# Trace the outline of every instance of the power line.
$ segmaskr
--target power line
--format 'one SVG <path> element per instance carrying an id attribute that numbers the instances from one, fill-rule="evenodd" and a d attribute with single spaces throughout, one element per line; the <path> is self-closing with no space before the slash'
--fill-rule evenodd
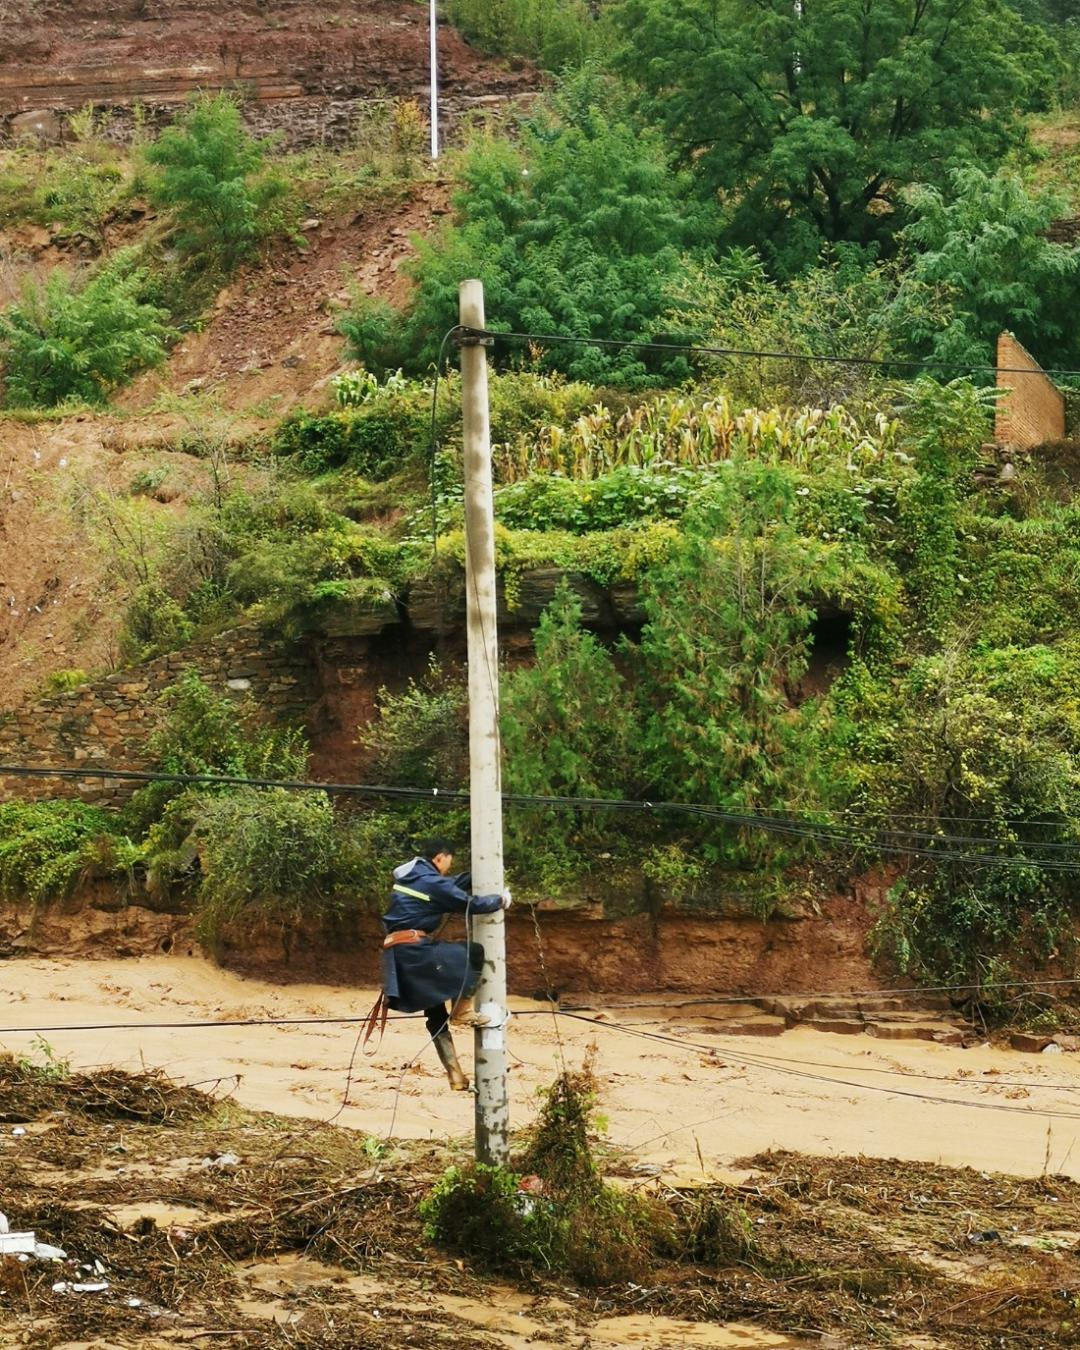
<path id="1" fill-rule="evenodd" d="M 759 1052 L 752 1054 L 725 1047 L 720 1052 L 728 1059 L 748 1066 L 861 1090 L 882 1092 L 945 1104 L 1075 1119 L 1080 1119 L 1080 1114 L 974 1102 L 848 1081 L 804 1071 L 803 1065 L 812 1068 L 834 1068 L 847 1072 L 876 1074 L 930 1081 L 952 1082 L 960 1086 L 971 1080 L 956 1080 L 945 1076 L 870 1065 L 840 1065 L 824 1062 L 788 1059 Z M 176 1022 L 75 1024 L 34 1027 L 0 1027 L 0 1034 L 52 1034 L 85 1031 L 130 1031 L 250 1027 L 256 1026 L 330 1024 L 352 1024 L 365 1021 L 362 1017 L 309 1017 L 305 1018 L 211 1019 Z M 527 1009 L 514 1012 L 514 1017 L 554 1015 L 602 1029 L 616 1031 L 710 1055 L 717 1053 L 719 1048 L 676 1035 L 668 1035 L 623 1023 L 589 1017 L 579 1012 L 556 1009 Z M 1054 1091 L 1080 1091 L 1080 1084 L 1023 1082 L 996 1078 L 992 1085 Z M 415 1021 L 420 1015 L 390 1016 L 389 1021 Z M 408 1062 L 413 1063 L 429 1042 Z"/>
<path id="2" fill-rule="evenodd" d="M 641 814 L 660 813 L 685 815 L 739 829 L 759 830 L 779 836 L 850 849 L 973 867 L 1074 873 L 1080 871 L 1080 864 L 1024 854 L 963 852 L 964 845 L 989 845 L 1009 849 L 1040 848 L 1039 842 L 982 839 L 958 835 L 935 835 L 918 832 L 885 831 L 886 838 L 858 836 L 793 818 L 756 813 L 726 811 L 709 805 L 664 801 L 551 796 L 503 793 L 504 805 L 554 809 Z M 469 792 L 464 789 L 423 788 L 382 784 L 353 784 L 215 774 L 191 774 L 157 771 L 49 767 L 0 764 L 0 776 L 84 780 L 101 779 L 142 783 L 172 782 L 188 786 L 225 786 L 304 791 L 451 804 L 468 804 Z"/>
<path id="3" fill-rule="evenodd" d="M 608 339 L 577 335 L 528 333 L 511 330 L 474 329 L 460 326 L 450 332 L 458 338 L 509 339 L 539 343 L 559 343 L 610 349 L 675 352 L 684 354 L 786 360 L 868 367 L 938 370 L 969 374 L 977 372 L 1024 375 L 1054 375 L 1064 377 L 1080 377 L 1080 369 L 1041 367 L 1037 369 L 998 366 L 988 363 L 968 364 L 942 360 L 857 357 L 828 353 L 804 353 L 780 350 L 725 347 L 673 342 Z"/>
<path id="4" fill-rule="evenodd" d="M 725 1049 L 724 1055 L 735 1061 L 767 1071 L 835 1086 L 844 1086 L 860 1092 L 875 1092 L 929 1103 L 1055 1119 L 1080 1120 L 1080 1112 L 1010 1106 L 1002 1103 L 972 1101 L 866 1083 L 853 1082 L 792 1067 L 758 1061 L 751 1056 Z M 568 1013 L 564 1015 L 594 1026 L 675 1045 L 701 1053 L 713 1053 L 717 1048 L 680 1038 L 635 1029 L 612 1022 L 599 1021 L 576 1014 Z"/>

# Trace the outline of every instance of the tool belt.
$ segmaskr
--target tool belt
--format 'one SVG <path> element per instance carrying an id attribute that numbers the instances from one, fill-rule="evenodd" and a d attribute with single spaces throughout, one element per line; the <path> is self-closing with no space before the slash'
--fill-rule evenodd
<path id="1" fill-rule="evenodd" d="M 427 941 L 430 935 L 422 930 L 412 929 L 408 930 L 399 930 L 391 933 L 386 936 L 383 943 L 383 948 L 390 948 L 400 945 L 412 944 Z"/>

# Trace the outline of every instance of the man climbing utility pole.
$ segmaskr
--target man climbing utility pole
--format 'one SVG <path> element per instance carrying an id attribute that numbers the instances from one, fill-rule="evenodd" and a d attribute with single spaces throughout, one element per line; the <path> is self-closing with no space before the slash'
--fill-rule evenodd
<path id="1" fill-rule="evenodd" d="M 492 480 L 486 347 L 490 341 L 465 335 L 461 340 L 466 538 L 467 644 L 468 656 L 472 889 L 477 895 L 504 893 L 500 743 L 498 712 L 498 657 Z M 506 975 L 504 915 L 500 911 L 474 919 L 474 935 L 484 948 L 484 963 L 475 994 L 476 1010 L 487 1022 L 475 1030 L 475 1152 L 479 1162 L 504 1165 L 508 1158 L 508 1106 L 506 1048 Z M 459 287 L 459 322 L 465 329 L 485 329 L 483 285 L 479 280 L 465 280 Z"/>

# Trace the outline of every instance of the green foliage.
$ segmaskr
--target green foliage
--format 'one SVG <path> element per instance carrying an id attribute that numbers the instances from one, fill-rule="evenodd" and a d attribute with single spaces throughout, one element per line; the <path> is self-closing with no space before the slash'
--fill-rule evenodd
<path id="1" fill-rule="evenodd" d="M 404 353 L 402 330 L 402 318 L 398 311 L 384 302 L 359 293 L 353 295 L 349 310 L 339 319 L 338 330 L 348 341 L 351 355 L 369 366 L 373 372 L 386 373 Z"/>
<path id="2" fill-rule="evenodd" d="M 641 771 L 634 768 L 638 729 L 629 690 L 612 657 L 597 638 L 581 627 L 581 601 L 563 580 L 542 617 L 534 637 L 537 664 L 511 672 L 504 681 L 501 699 L 501 725 L 507 787 L 510 791 L 534 795 L 623 797 L 630 795 Z"/>
<path id="3" fill-rule="evenodd" d="M 410 456 L 428 449 L 431 440 L 430 393 L 419 387 L 390 382 L 355 405 L 321 415 L 299 410 L 283 421 L 275 434 L 274 449 L 279 455 L 294 458 L 300 471 L 315 476 L 345 465 L 370 478 L 382 479 L 397 471 Z"/>
<path id="4" fill-rule="evenodd" d="M 184 775 L 216 775 L 278 779 L 303 778 L 307 767 L 308 747 L 302 734 L 294 730 L 261 728 L 251 705 L 212 690 L 194 670 L 186 670 L 162 695 L 167 715 L 147 744 L 154 763 L 163 771 Z M 166 803 L 182 792 L 181 784 L 156 782 L 136 792 L 127 807 L 131 820 L 143 828 L 160 818 Z"/>
<path id="5" fill-rule="evenodd" d="M 24 1075 L 39 1082 L 54 1083 L 65 1081 L 71 1075 L 71 1063 L 70 1058 L 58 1056 L 51 1044 L 40 1034 L 36 1034 L 32 1039 L 30 1044 L 33 1055 L 18 1056 L 15 1060 L 15 1066 Z M 40 1055 L 40 1062 L 32 1056 Z"/>
<path id="6" fill-rule="evenodd" d="M 467 778 L 468 760 L 467 693 L 461 674 L 445 671 L 433 656 L 425 674 L 420 680 L 410 679 L 402 692 L 393 693 L 385 687 L 378 690 L 378 714 L 359 732 L 358 741 L 371 758 L 372 770 L 378 782 L 426 787 L 456 787 Z"/>
<path id="7" fill-rule="evenodd" d="M 122 204 L 131 191 L 131 181 L 114 149 L 94 141 L 78 145 L 71 151 L 52 152 L 45 158 L 44 171 L 33 195 L 37 218 L 60 226 L 65 233 L 84 236 L 97 250 L 104 248 L 107 220 Z"/>
<path id="8" fill-rule="evenodd" d="M 853 807 L 869 813 L 869 822 L 900 815 L 928 835 L 961 835 L 984 840 L 978 851 L 1010 860 L 999 866 L 914 862 L 877 917 L 877 948 L 901 969 L 922 978 L 973 984 L 1070 953 L 1077 910 L 1068 874 L 1038 866 L 1048 855 L 1058 862 L 1060 845 L 1077 846 L 1080 817 L 1080 782 L 1075 769 L 1080 738 L 1078 668 L 1074 643 L 979 650 L 956 645 L 937 655 L 918 658 L 907 671 L 872 674 L 857 666 L 841 683 L 836 696 L 857 711 L 856 734 L 843 751 L 854 773 Z"/>
<path id="9" fill-rule="evenodd" d="M 5 401 L 9 407 L 54 406 L 65 401 L 103 402 L 111 390 L 142 368 L 162 362 L 171 333 L 166 325 L 167 313 L 142 299 L 147 273 L 131 265 L 131 255 L 121 251 L 78 287 L 59 269 L 53 272 L 43 287 L 27 282 L 21 301 L 0 316 L 0 340 L 3 344 Z"/>
<path id="10" fill-rule="evenodd" d="M 691 200 L 687 176 L 670 173 L 660 139 L 631 125 L 613 90 L 585 71 L 526 123 L 518 144 L 488 138 L 473 143 L 461 166 L 463 189 L 455 199 L 456 219 L 431 241 L 418 243 L 416 302 L 402 332 L 402 354 L 421 367 L 436 358 L 441 337 L 457 320 L 459 279 L 472 276 L 484 281 L 490 325 L 519 331 L 634 340 L 650 337 L 665 309 L 668 282 L 680 271 L 682 250 L 700 248 L 709 229 L 709 213 Z M 661 367 L 669 381 L 688 372 L 682 359 L 650 365 L 636 352 L 555 344 L 534 353 L 536 365 L 565 371 L 575 378 L 634 384 L 658 382 Z"/>
<path id="11" fill-rule="evenodd" d="M 288 189 L 283 179 L 264 165 L 267 143 L 253 138 L 245 131 L 238 103 L 228 94 L 198 96 L 186 111 L 145 150 L 146 160 L 156 171 L 149 186 L 153 202 L 174 211 L 179 229 L 177 243 L 183 251 L 215 260 L 227 269 L 235 264 L 262 239 L 286 227 Z"/>
<path id="12" fill-rule="evenodd" d="M 902 531 L 912 555 L 908 584 L 928 634 L 942 634 L 953 616 L 957 599 L 958 569 L 958 514 L 961 497 L 965 494 L 987 430 L 995 391 L 979 388 L 962 379 L 943 386 L 923 376 L 913 386 L 906 424 L 918 473 L 900 502 Z"/>
<path id="13" fill-rule="evenodd" d="M 558 1198 L 584 1199 L 601 1188 L 602 1181 L 590 1143 L 589 1134 L 597 1099 L 597 1085 L 588 1058 L 580 1071 L 565 1070 L 541 1096 L 541 1109 L 533 1126 L 521 1162 L 522 1169 L 540 1176 L 552 1194 Z"/>
<path id="14" fill-rule="evenodd" d="M 677 519 L 685 512 L 693 494 L 716 475 L 676 465 L 665 470 L 649 470 L 629 465 L 584 483 L 566 478 L 536 474 L 498 490 L 496 497 L 496 518 L 510 528 L 566 530 L 575 533 L 607 530 L 642 520 Z"/>
<path id="15" fill-rule="evenodd" d="M 791 693 L 806 670 L 815 600 L 844 594 L 844 562 L 836 547 L 801 534 L 796 527 L 794 486 L 781 470 L 747 462 L 719 483 L 712 502 L 704 502 L 668 562 L 652 572 L 645 598 L 647 620 L 640 647 L 646 696 L 655 709 L 644 739 L 643 752 L 664 797 L 713 804 L 738 813 L 784 802 L 811 811 L 826 791 L 817 763 L 818 745 L 825 730 L 825 710 L 812 698 L 793 708 Z M 768 858 L 772 847 L 757 834 L 733 843 L 731 857 Z"/>
<path id="16" fill-rule="evenodd" d="M 953 170 L 944 186 L 916 186 L 909 195 L 910 219 L 901 240 L 914 249 L 910 276 L 929 285 L 947 285 L 954 294 L 955 311 L 951 324 L 928 331 L 917 323 L 911 334 L 913 348 L 947 361 L 993 364 L 997 333 L 1008 328 L 1047 366 L 1067 366 L 1080 359 L 1075 317 L 1080 298 L 1080 250 L 1048 241 L 1044 231 L 1053 220 L 1069 213 L 1069 199 L 1056 189 L 1030 193 L 1016 174 L 1001 172 L 992 175 L 973 165 Z"/>
<path id="17" fill-rule="evenodd" d="M 533 1232 L 518 1189 L 518 1176 L 507 1169 L 480 1163 L 450 1168 L 420 1204 L 420 1214 L 424 1222 L 426 1235 L 432 1240 L 493 1269 L 511 1268 L 528 1258 L 533 1249 Z"/>
<path id="18" fill-rule="evenodd" d="M 1021 114 L 1041 97 L 1049 75 L 1050 45 L 1038 28 L 1021 24 L 1002 0 L 914 3 L 910 0 L 838 0 L 827 5 L 795 6 L 787 0 L 768 0 L 749 8 L 732 0 L 626 0 L 616 15 L 626 37 L 621 64 L 643 87 L 650 108 L 706 191 L 720 192 L 730 205 L 729 242 L 764 246 L 771 269 L 790 276 L 814 261 L 823 241 L 865 244 L 890 238 L 904 222 L 903 188 L 914 182 L 939 184 L 957 163 L 976 161 L 992 167 L 1024 137 Z"/>
<path id="19" fill-rule="evenodd" d="M 192 640 L 194 625 L 178 602 L 157 582 L 149 582 L 137 587 L 126 609 L 120 637 L 121 656 L 128 665 L 137 665 L 157 655 L 177 650 Z"/>
<path id="20" fill-rule="evenodd" d="M 544 1096 L 544 1104 L 520 1167 L 535 1174 L 523 1190 L 518 1173 L 477 1163 L 450 1169 L 419 1206 L 428 1236 L 450 1250 L 467 1256 L 482 1268 L 522 1271 L 530 1267 L 562 1271 L 588 1287 L 600 1287 L 642 1278 L 655 1252 L 672 1241 L 674 1225 L 670 1212 L 646 1199 L 604 1185 L 590 1150 L 589 1129 L 596 1084 L 587 1065 L 580 1073 L 565 1072 Z"/>
<path id="21" fill-rule="evenodd" d="M 42 695 L 47 697 L 68 692 L 84 686 L 89 682 L 89 676 L 85 670 L 78 668 L 69 668 L 52 672 L 43 682 L 41 689 Z"/>
<path id="22" fill-rule="evenodd" d="M 33 803 L 0 802 L 0 895 L 9 898 L 25 898 L 38 905 L 67 897 L 84 876 L 124 876 L 136 860 L 136 851 L 121 830 L 116 815 L 78 801 L 57 800 Z"/>
<path id="23" fill-rule="evenodd" d="M 301 778 L 306 771 L 308 750 L 303 736 L 297 731 L 258 728 L 254 708 L 234 698 L 214 692 L 195 671 L 187 670 L 162 694 L 167 710 L 165 720 L 148 745 L 160 768 L 186 774 L 220 773 L 225 775 L 282 778 Z"/>
<path id="24" fill-rule="evenodd" d="M 864 250 L 843 244 L 828 248 L 816 265 L 782 283 L 769 277 L 756 249 L 730 249 L 716 261 L 694 267 L 673 285 L 671 321 L 698 335 L 703 344 L 726 349 L 804 354 L 836 353 L 871 362 L 911 356 L 913 332 L 933 337 L 953 321 L 951 290 L 940 282 L 919 279 L 896 262 L 869 263 Z M 893 391 L 887 368 L 803 360 L 734 356 L 706 360 L 734 407 L 829 407 L 840 403 L 852 411 L 888 406 Z"/>
<path id="25" fill-rule="evenodd" d="M 612 41 L 613 35 L 599 4 L 585 0 L 450 0 L 449 19 L 470 43 L 488 52 L 533 60 L 550 70 L 560 71 L 601 52 Z"/>
<path id="26" fill-rule="evenodd" d="M 230 793 L 198 798 L 191 806 L 191 838 L 197 849 L 202 875 L 196 905 L 197 932 L 206 940 L 216 941 L 230 925 L 241 924 L 247 933 L 254 919 L 297 924 L 327 917 L 344 909 L 354 878 L 348 835 L 337 823 L 330 799 L 324 794 L 242 789 Z"/>

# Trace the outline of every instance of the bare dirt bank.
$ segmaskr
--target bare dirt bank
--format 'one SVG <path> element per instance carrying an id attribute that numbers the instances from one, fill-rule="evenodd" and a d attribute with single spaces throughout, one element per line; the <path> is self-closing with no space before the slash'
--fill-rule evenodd
<path id="1" fill-rule="evenodd" d="M 526 907 L 518 907 L 509 915 L 508 952 L 510 992 L 529 996 L 545 989 L 623 994 L 658 989 L 712 994 L 866 990 L 881 984 L 865 947 L 871 897 L 860 890 L 855 897 L 837 897 L 819 912 L 793 919 L 728 918 L 672 912 L 609 917 L 600 904 L 569 910 L 539 906 L 536 925 Z M 13 901 L 0 907 L 0 956 L 25 955 L 86 958 L 199 952 L 188 917 L 125 904 L 109 891 L 89 892 L 71 902 L 39 907 Z M 222 965 L 239 973 L 277 980 L 372 984 L 378 981 L 381 923 L 373 913 L 355 913 L 332 927 L 249 926 L 225 935 L 215 955 Z"/>
<path id="2" fill-rule="evenodd" d="M 1080 1150 L 1075 1145 L 1080 1109 L 1080 1063 L 1077 1056 L 1024 1054 L 983 1046 L 965 1050 L 924 1042 L 881 1042 L 866 1036 L 831 1036 L 800 1028 L 764 1041 L 723 1035 L 699 1008 L 622 1009 L 611 1003 L 581 1016 L 555 1018 L 536 1003 L 516 997 L 510 1042 L 512 1119 L 519 1126 L 534 1117 L 537 1089 L 550 1084 L 563 1058 L 577 1064 L 594 1041 L 610 1144 L 660 1168 L 669 1177 L 724 1173 L 740 1158 L 768 1148 L 941 1163 L 1028 1176 L 1057 1172 L 1080 1178 Z M 173 955 L 129 960 L 66 961 L 29 958 L 4 964 L 0 997 L 0 1048 L 33 1056 L 34 1032 L 10 1030 L 67 1024 L 154 1023 L 136 1031 L 46 1031 L 53 1054 L 76 1065 L 156 1066 L 185 1083 L 234 1078 L 237 1102 L 282 1116 L 330 1120 L 373 1135 L 439 1141 L 472 1132 L 472 1095 L 448 1092 L 418 1020 L 393 1021 L 374 1057 L 356 1056 L 347 1106 L 340 1113 L 357 1027 L 343 1024 L 201 1027 L 174 1025 L 194 1022 L 358 1016 L 375 999 L 373 986 L 300 983 L 284 986 L 223 971 L 202 958 Z M 464 1059 L 472 1058 L 468 1036 L 460 1038 Z"/>

